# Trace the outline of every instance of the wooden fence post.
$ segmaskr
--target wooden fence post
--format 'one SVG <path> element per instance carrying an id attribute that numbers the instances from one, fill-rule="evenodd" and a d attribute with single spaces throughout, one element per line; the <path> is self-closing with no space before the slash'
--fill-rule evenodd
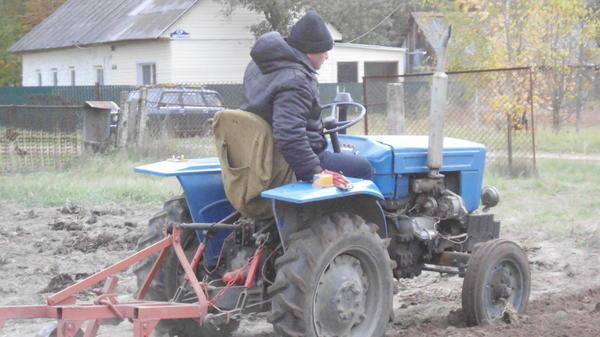
<path id="1" fill-rule="evenodd" d="M 387 133 L 390 135 L 399 135 L 404 133 L 405 125 L 405 113 L 404 100 L 403 83 L 389 83 L 387 86 L 387 110 L 386 115 Z"/>
<path id="2" fill-rule="evenodd" d="M 127 146 L 128 140 L 128 134 L 130 109 L 131 107 L 129 99 L 129 93 L 126 91 L 122 91 L 120 94 L 119 104 L 120 110 L 117 128 L 117 139 L 116 144 L 117 148 L 123 148 Z"/>
<path id="3" fill-rule="evenodd" d="M 137 125 L 138 129 L 138 133 L 137 146 L 143 146 L 145 139 L 145 134 L 148 115 L 147 117 L 148 110 L 147 107 L 147 96 L 148 88 L 144 86 L 140 90 L 139 110 L 140 112 L 139 124 Z"/>

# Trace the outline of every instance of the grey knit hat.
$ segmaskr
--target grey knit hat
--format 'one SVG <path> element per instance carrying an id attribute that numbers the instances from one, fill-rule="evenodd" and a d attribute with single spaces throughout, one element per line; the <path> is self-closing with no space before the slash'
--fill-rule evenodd
<path id="1" fill-rule="evenodd" d="M 285 39 L 289 45 L 305 53 L 319 53 L 328 51 L 333 48 L 333 39 L 322 18 L 314 11 L 309 11 L 292 27 L 289 36 Z"/>

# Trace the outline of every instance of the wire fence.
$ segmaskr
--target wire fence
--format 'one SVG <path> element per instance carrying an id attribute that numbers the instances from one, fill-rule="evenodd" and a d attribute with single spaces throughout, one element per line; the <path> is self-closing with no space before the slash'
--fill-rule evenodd
<path id="1" fill-rule="evenodd" d="M 43 169 L 62 169 L 68 167 L 79 158 L 82 152 L 82 145 L 81 122 L 83 114 L 83 107 L 77 106 L 19 106 L 13 105 L 11 106 L 0 106 L 0 173 L 28 172 Z"/>
<path id="2" fill-rule="evenodd" d="M 148 160 L 161 160 L 172 156 L 199 157 L 215 155 L 209 126 L 212 114 L 221 109 L 239 107 L 243 91 L 241 84 L 216 84 L 192 85 L 169 85 L 146 88 L 145 98 L 140 96 L 141 88 L 133 86 L 27 87 L 0 87 L 0 173 L 26 172 L 44 169 L 63 169 L 77 162 L 86 150 L 84 130 L 86 112 L 85 101 L 113 101 L 120 106 L 120 122 L 114 120 L 104 127 L 110 128 L 109 148 L 125 148 Z M 576 67 L 572 69 L 528 68 L 497 69 L 481 71 L 450 72 L 444 132 L 446 136 L 466 139 L 484 144 L 488 149 L 488 167 L 517 175 L 535 172 L 535 127 L 541 125 L 551 127 L 578 126 L 600 124 L 600 67 Z M 321 104 L 331 103 L 339 90 L 349 92 L 355 101 L 365 104 L 369 113 L 364 121 L 347 131 L 353 134 L 427 134 L 430 103 L 431 74 L 410 74 L 388 77 L 365 77 L 362 83 L 320 84 Z M 558 89 L 550 83 L 566 83 L 560 101 L 552 100 Z M 212 99 L 213 92 L 219 99 Z"/>
<path id="3" fill-rule="evenodd" d="M 534 108 L 538 126 L 546 127 L 558 131 L 566 127 L 574 127 L 578 132 L 582 127 L 596 126 L 600 125 L 600 65 L 592 66 L 539 67 L 533 70 Z"/>
<path id="4" fill-rule="evenodd" d="M 516 175 L 535 173 L 534 117 L 532 101 L 533 83 L 530 68 L 513 68 L 476 71 L 448 72 L 447 110 L 444 123 L 444 136 L 466 139 L 484 144 L 488 148 L 487 159 L 488 167 Z M 364 133 L 369 134 L 405 134 L 412 135 L 428 133 L 428 119 L 431 101 L 431 93 L 432 73 L 424 73 L 385 77 L 364 77 L 365 104 L 368 110 L 368 119 L 364 124 Z M 388 123 L 395 119 L 397 123 Z"/>

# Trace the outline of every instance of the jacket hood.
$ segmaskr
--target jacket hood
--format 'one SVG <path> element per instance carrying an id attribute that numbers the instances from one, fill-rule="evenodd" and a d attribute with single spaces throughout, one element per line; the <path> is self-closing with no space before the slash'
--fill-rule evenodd
<path id="1" fill-rule="evenodd" d="M 253 60 L 258 66 L 262 73 L 269 73 L 284 68 L 294 68 L 308 71 L 312 73 L 316 72 L 306 55 L 300 51 L 290 46 L 278 32 L 270 32 L 261 36 L 256 42 L 252 49 L 250 54 Z"/>

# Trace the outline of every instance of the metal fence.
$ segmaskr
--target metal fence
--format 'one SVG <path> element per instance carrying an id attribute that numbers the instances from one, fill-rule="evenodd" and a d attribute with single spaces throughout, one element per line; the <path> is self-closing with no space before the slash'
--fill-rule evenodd
<path id="1" fill-rule="evenodd" d="M 159 102 L 154 98 L 145 97 L 145 104 L 140 103 L 143 98 L 139 96 L 140 87 L 130 86 L 90 86 L 60 87 L 0 87 L 0 173 L 25 172 L 43 169 L 62 169 L 68 167 L 77 161 L 84 152 L 83 127 L 85 113 L 84 102 L 89 101 L 113 101 L 121 107 L 121 117 L 125 111 L 133 117 L 127 121 L 126 127 L 129 131 L 119 139 L 116 132 L 111 134 L 113 145 L 127 146 L 140 157 L 146 157 L 150 160 L 158 160 L 173 156 L 198 157 L 215 155 L 211 136 L 206 127 L 206 118 L 201 112 L 208 109 L 202 105 L 208 102 L 198 102 L 198 95 L 183 96 L 184 104 L 192 103 L 186 108 L 192 112 L 191 119 L 181 120 L 174 118 L 158 121 L 156 111 Z M 183 87 L 189 90 L 201 88 L 218 92 L 223 108 L 239 108 L 242 96 L 242 84 L 181 84 L 155 87 L 165 91 L 175 91 Z M 331 102 L 339 90 L 349 91 L 358 102 L 362 101 L 362 86 L 358 83 L 347 83 L 343 84 L 320 84 L 322 104 Z M 181 97 L 172 94 L 164 99 L 168 102 L 176 97 Z M 145 106 L 146 114 L 142 116 L 142 106 Z M 193 115 L 195 108 L 197 113 Z"/>
<path id="2" fill-rule="evenodd" d="M 534 112 L 538 126 L 547 127 L 557 131 L 567 128 L 574 128 L 579 130 L 585 127 L 600 125 L 600 65 L 594 66 L 540 67 L 533 69 L 534 105 Z"/>
<path id="3" fill-rule="evenodd" d="M 60 169 L 70 166 L 81 154 L 81 122 L 84 108 L 80 106 L 13 106 L 0 106 L 0 173 L 23 172 L 47 168 Z"/>
<path id="4" fill-rule="evenodd" d="M 146 104 L 141 103 L 142 97 L 131 94 L 141 88 L 132 86 L 80 86 L 76 87 L 0 87 L 0 173 L 33 171 L 46 168 L 66 168 L 79 159 L 84 151 L 83 136 L 84 102 L 91 100 L 115 101 L 121 108 L 121 122 L 126 119 L 127 134 L 112 133 L 113 145 L 126 146 L 140 157 L 157 160 L 173 156 L 198 157 L 214 155 L 212 137 L 201 123 L 165 119 L 164 123 L 155 123 L 146 96 Z M 548 83 L 559 75 L 551 69 L 512 68 L 449 73 L 448 111 L 445 120 L 445 135 L 484 143 L 488 149 L 488 167 L 516 174 L 527 174 L 535 170 L 534 126 L 552 126 L 555 110 L 550 103 L 555 95 Z M 430 99 L 431 74 L 411 74 L 391 77 L 365 77 L 363 83 L 320 84 L 321 104 L 331 103 L 338 91 L 350 92 L 355 101 L 365 104 L 369 110 L 364 122 L 353 127 L 347 132 L 357 134 L 427 134 Z M 558 125 L 600 125 L 600 67 L 576 67 L 564 80 L 566 92 L 559 104 Z M 239 108 L 242 95 L 242 84 L 207 84 L 201 85 L 183 85 L 187 88 L 202 88 L 218 92 L 224 108 Z M 181 85 L 160 86 L 164 89 L 178 89 Z M 199 113 L 197 121 L 204 121 Z M 196 109 L 203 109 L 200 103 Z"/>
<path id="5" fill-rule="evenodd" d="M 447 109 L 444 128 L 445 136 L 466 139 L 484 144 L 488 148 L 487 159 L 488 167 L 504 171 L 514 175 L 529 174 L 535 172 L 534 120 L 532 100 L 533 84 L 531 68 L 511 68 L 490 70 L 455 72 L 448 72 L 448 88 Z M 385 77 L 364 77 L 364 99 L 368 112 L 368 118 L 363 125 L 365 134 L 428 134 L 428 120 L 431 96 L 431 73 L 424 73 Z M 390 123 L 391 119 L 397 122 Z"/>
<path id="6" fill-rule="evenodd" d="M 212 118 L 217 111 L 228 108 L 239 108 L 243 94 L 241 84 L 213 84 L 201 85 L 187 84 L 179 87 L 165 86 L 158 86 L 136 89 L 134 94 L 129 96 L 127 102 L 121 102 L 123 109 L 121 117 L 125 118 L 130 130 L 127 134 L 119 132 L 116 138 L 120 147 L 126 147 L 130 144 L 137 144 L 136 150 L 140 156 L 155 158 L 165 158 L 174 156 L 195 157 L 211 156 L 216 155 L 212 135 Z M 323 104 L 333 101 L 338 91 L 343 90 L 350 92 L 357 101 L 361 101 L 362 86 L 358 82 L 348 84 L 320 84 L 321 100 Z M 143 124 L 147 128 L 139 128 Z"/>

